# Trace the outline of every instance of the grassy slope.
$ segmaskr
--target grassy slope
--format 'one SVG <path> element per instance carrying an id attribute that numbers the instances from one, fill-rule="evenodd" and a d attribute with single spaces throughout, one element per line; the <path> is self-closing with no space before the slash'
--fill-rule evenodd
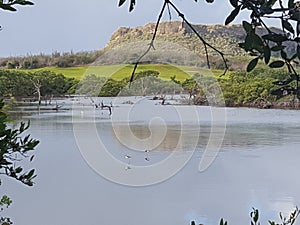
<path id="1" fill-rule="evenodd" d="M 67 77 L 71 77 L 79 80 L 85 75 L 94 74 L 98 76 L 109 77 L 113 78 L 117 80 L 120 80 L 126 77 L 130 77 L 133 69 L 133 65 L 108 65 L 106 66 L 86 66 L 66 68 L 56 68 L 52 67 L 30 70 L 24 70 L 31 72 L 43 70 L 48 70 L 65 75 Z M 213 74 L 216 75 L 221 75 L 222 71 L 213 70 L 208 70 L 203 68 L 199 68 L 187 66 L 175 66 L 164 64 L 143 64 L 139 65 L 136 72 L 139 72 L 147 70 L 155 70 L 159 72 L 162 79 L 170 79 L 170 77 L 176 75 L 176 79 L 181 81 L 192 76 L 193 74 L 198 73 L 209 76 Z"/>

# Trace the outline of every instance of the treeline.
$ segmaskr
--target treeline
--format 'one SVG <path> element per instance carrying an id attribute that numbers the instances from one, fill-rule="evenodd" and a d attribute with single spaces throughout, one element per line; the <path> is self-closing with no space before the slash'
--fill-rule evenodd
<path id="1" fill-rule="evenodd" d="M 41 104 L 41 100 L 50 101 L 54 97 L 72 93 L 78 82 L 72 78 L 67 78 L 63 75 L 54 73 L 50 71 L 38 71 L 30 73 L 20 71 L 16 70 L 0 70 L 0 96 L 5 97 L 3 98 L 13 97 L 17 99 L 32 98 L 36 100 Z"/>
<path id="2" fill-rule="evenodd" d="M 176 76 L 170 77 L 170 80 L 161 80 L 157 71 L 144 71 L 136 74 L 133 82 L 129 85 L 129 77 L 122 80 L 107 79 L 91 75 L 87 76 L 78 84 L 76 93 L 94 96 L 112 96 L 123 95 L 128 96 L 133 95 L 149 95 L 162 97 L 169 95 L 181 94 L 188 97 L 181 100 L 186 104 L 203 105 L 210 105 L 208 104 L 219 105 L 234 106 L 243 106 L 267 108 L 278 107 L 294 107 L 298 100 L 288 93 L 277 94 L 279 89 L 278 80 L 283 80 L 289 75 L 283 70 L 274 70 L 262 68 L 249 73 L 242 70 L 230 73 L 227 77 L 215 77 L 206 75 L 196 74 L 192 77 L 183 81 L 176 80 Z"/>
<path id="3" fill-rule="evenodd" d="M 132 82 L 130 82 L 130 77 L 123 78 L 122 80 L 108 79 L 91 74 L 83 78 L 77 86 L 76 94 L 94 96 L 108 96 L 112 97 L 117 96 L 135 96 L 158 95 L 175 94 L 179 94 L 182 90 L 181 86 L 176 84 L 170 80 L 164 80 L 159 77 L 159 72 L 152 70 L 147 70 L 135 74 L 134 78 Z"/>
<path id="4" fill-rule="evenodd" d="M 216 77 L 209 75 L 196 74 L 191 78 L 180 81 L 174 76 L 167 80 L 159 78 L 159 72 L 152 70 L 143 71 L 135 74 L 133 81 L 130 83 L 130 76 L 121 80 L 109 79 L 91 74 L 86 76 L 80 81 L 70 78 L 66 78 L 62 74 L 58 74 L 48 71 L 38 71 L 30 73 L 17 70 L 0 70 L 0 95 L 4 97 L 27 98 L 35 98 L 40 104 L 42 100 L 48 101 L 53 97 L 69 94 L 93 96 L 155 96 L 164 98 L 168 95 L 181 95 L 185 98 L 181 98 L 182 104 L 207 105 L 224 105 L 224 100 L 226 106 L 249 106 L 266 108 L 277 107 L 294 107 L 300 104 L 298 99 L 294 97 L 289 92 L 277 94 L 279 89 L 278 80 L 283 80 L 288 76 L 285 71 L 281 70 L 261 69 L 257 69 L 250 73 L 243 71 L 232 72 L 225 77 Z"/>
<path id="5" fill-rule="evenodd" d="M 94 51 L 92 52 L 83 52 L 75 53 L 71 52 L 69 53 L 63 53 L 55 52 L 50 55 L 41 54 L 39 55 L 29 55 L 22 57 L 14 57 L 0 58 L 0 67 L 8 69 L 15 69 L 19 68 L 26 69 L 32 69 L 48 67 L 72 67 L 81 65 L 85 65 L 93 63 L 102 53 L 102 51 Z"/>

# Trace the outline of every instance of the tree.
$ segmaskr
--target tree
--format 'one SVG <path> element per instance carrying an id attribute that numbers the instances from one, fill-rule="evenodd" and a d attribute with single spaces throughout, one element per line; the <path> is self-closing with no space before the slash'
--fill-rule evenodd
<path id="1" fill-rule="evenodd" d="M 8 119 L 7 115 L 2 111 L 4 104 L 3 100 L 0 100 L 0 175 L 5 175 L 14 179 L 28 186 L 32 186 L 34 184 L 33 179 L 36 177 L 35 170 L 26 171 L 18 164 L 25 159 L 29 159 L 31 162 L 35 156 L 31 154 L 40 141 L 31 138 L 29 134 L 25 135 L 24 133 L 28 130 L 30 124 L 28 123 L 21 122 L 18 128 L 15 129 L 11 128 L 7 125 Z M 0 206 L 6 205 L 7 206 L 11 205 L 11 201 L 5 194 L 0 202 Z M 4 217 L 0 217 L 0 224 L 10 224 L 9 218 Z M 1 186 L 1 179 L 0 184 Z"/>
<path id="2" fill-rule="evenodd" d="M 9 128 L 7 124 L 7 116 L 2 110 L 4 106 L 3 100 L 0 100 L 0 174 L 13 178 L 19 181 L 28 186 L 33 186 L 33 180 L 36 176 L 34 168 L 27 172 L 24 172 L 22 167 L 17 164 L 24 159 L 28 157 L 31 162 L 34 156 L 30 154 L 35 148 L 40 141 L 30 138 L 30 135 L 25 135 L 23 138 L 24 133 L 29 127 L 29 123 L 26 124 L 22 121 L 19 128 L 15 129 Z M 0 3 L 0 9 L 11 11 L 16 11 L 15 6 L 20 5 L 33 5 L 33 3 L 29 1 L 23 0 L 2 0 Z M 0 212 L 2 212 L 4 206 L 8 207 L 12 202 L 8 196 L 4 195 L 0 201 Z M 9 218 L 0 216 L 0 224 L 5 225 L 13 224 Z M 1 186 L 1 179 L 0 184 Z M 0 28 L 1 31 L 1 25 Z"/>
<path id="3" fill-rule="evenodd" d="M 299 100 L 300 98 L 300 89 L 299 85 L 300 77 L 294 66 L 300 63 L 300 2 L 295 2 L 295 0 L 289 0 L 285 1 L 279 0 L 228 0 L 234 8 L 225 21 L 226 25 L 231 23 L 241 11 L 249 11 L 250 15 L 249 19 L 242 22 L 246 35 L 244 42 L 238 45 L 254 57 L 249 63 L 247 67 L 248 72 L 252 71 L 257 66 L 259 59 L 273 69 L 280 68 L 285 66 L 289 74 L 284 79 L 273 82 L 280 87 L 271 93 L 275 95 L 279 98 L 283 97 L 287 95 L 292 95 Z M 137 66 L 140 61 L 149 51 L 154 46 L 154 42 L 156 35 L 157 28 L 162 17 L 163 11 L 173 9 L 186 24 L 190 27 L 200 40 L 206 49 L 207 62 L 208 68 L 210 65 L 207 48 L 210 48 L 217 52 L 222 59 L 225 68 L 224 72 L 225 74 L 228 68 L 224 54 L 206 42 L 204 38 L 200 35 L 189 21 L 185 17 L 179 8 L 176 7 L 172 0 L 162 0 L 164 4 L 160 12 L 157 22 L 155 31 L 151 42 L 146 52 L 137 60 L 135 68 L 132 73 L 132 81 Z M 281 22 L 281 28 L 276 30 L 269 28 L 265 19 L 269 19 Z M 133 10 L 137 0 L 129 0 L 129 11 Z M 287 43 L 292 43 L 293 47 L 287 51 Z M 272 60 L 272 56 L 277 56 L 280 52 L 280 59 Z M 119 6 L 122 6 L 127 0 L 119 0 Z M 213 3 L 215 0 L 205 0 L 209 3 Z M 198 2 L 198 0 L 193 1 Z"/>

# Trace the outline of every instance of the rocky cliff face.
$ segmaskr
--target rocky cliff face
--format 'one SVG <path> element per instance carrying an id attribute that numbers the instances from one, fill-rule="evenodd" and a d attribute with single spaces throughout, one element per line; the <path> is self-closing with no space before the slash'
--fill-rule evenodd
<path id="1" fill-rule="evenodd" d="M 238 43 L 243 41 L 244 36 L 245 38 L 245 33 L 243 29 L 240 25 L 232 25 L 228 26 L 218 25 L 194 25 L 195 28 L 199 33 L 202 36 L 211 44 L 227 54 L 234 56 L 237 55 L 245 55 L 242 49 L 238 48 Z M 204 54 L 204 49 L 199 40 L 190 28 L 185 24 L 179 21 L 175 21 L 171 22 L 164 22 L 160 23 L 157 32 L 157 40 L 174 42 L 188 48 L 189 50 L 200 52 L 200 54 Z M 150 23 L 143 26 L 133 28 L 122 27 L 115 31 L 112 36 L 108 45 L 110 47 L 114 47 L 118 45 L 134 41 L 149 40 L 151 39 L 155 29 L 156 23 Z"/>
<path id="2" fill-rule="evenodd" d="M 190 28 L 186 24 L 179 21 L 173 21 L 171 22 L 161 22 L 158 27 L 157 34 L 154 45 L 156 49 L 149 53 L 142 59 L 148 62 L 161 63 L 172 63 L 184 65 L 189 65 L 206 66 L 206 56 L 203 44 Z M 116 63 L 132 63 L 141 55 L 142 55 L 149 45 L 151 39 L 155 30 L 156 23 L 148 23 L 147 25 L 131 28 L 121 27 L 112 34 L 110 41 L 104 50 L 107 55 L 97 62 L 103 64 Z M 193 25 L 196 31 L 210 44 L 225 54 L 226 58 L 240 56 L 249 56 L 246 52 L 239 47 L 238 43 L 244 42 L 246 34 L 242 26 L 240 25 Z M 213 50 L 208 48 L 209 57 L 211 57 L 215 67 L 223 66 L 219 55 Z M 238 59 L 233 67 L 238 69 L 240 65 L 245 64 L 245 62 L 241 62 Z M 295 51 L 295 47 L 287 43 L 287 51 Z M 258 30 L 259 33 L 263 34 L 264 30 Z"/>
<path id="3" fill-rule="evenodd" d="M 130 28 L 122 27 L 120 28 L 112 34 L 110 41 L 111 42 L 122 39 L 123 38 L 136 38 L 149 35 L 154 33 L 156 24 L 154 23 L 149 23 L 144 26 L 134 27 L 136 28 Z M 157 35 L 183 35 L 186 33 L 186 29 L 184 25 L 180 22 L 178 21 L 174 21 L 176 22 L 164 22 L 160 24 L 157 31 Z"/>

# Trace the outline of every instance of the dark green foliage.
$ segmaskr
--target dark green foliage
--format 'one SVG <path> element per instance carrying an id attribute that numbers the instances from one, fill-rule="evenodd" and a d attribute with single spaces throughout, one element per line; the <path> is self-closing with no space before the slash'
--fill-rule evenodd
<path id="1" fill-rule="evenodd" d="M 226 19 L 225 21 L 225 25 L 227 25 L 232 22 L 239 13 L 241 8 L 241 5 L 237 5 L 235 8 Z"/>
<path id="2" fill-rule="evenodd" d="M 130 0 L 130 4 L 129 11 L 131 12 L 133 10 L 136 3 L 135 0 Z M 127 0 L 119 0 L 119 7 L 123 5 L 126 1 Z"/>
<path id="3" fill-rule="evenodd" d="M 21 68 L 22 69 L 33 69 L 47 67 L 59 67 L 63 68 L 91 64 L 104 52 L 100 51 L 92 51 L 92 52 L 64 53 L 55 52 L 50 55 L 46 55 L 42 54 L 38 55 L 28 55 L 24 57 L 16 57 L 0 58 L 0 67 L 11 69 Z"/>
<path id="4" fill-rule="evenodd" d="M 251 72 L 256 66 L 258 62 L 259 58 L 257 57 L 253 59 L 252 59 L 248 65 L 247 68 L 247 72 Z"/>
<path id="5" fill-rule="evenodd" d="M 36 177 L 34 168 L 27 172 L 22 170 L 24 169 L 17 165 L 19 161 L 27 158 L 31 160 L 30 156 L 32 152 L 38 144 L 40 141 L 30 138 L 30 135 L 23 135 L 28 129 L 30 124 L 28 123 L 21 122 L 18 128 L 14 129 L 7 127 L 7 118 L 6 114 L 1 111 L 4 105 L 3 101 L 0 101 L 0 174 L 4 174 L 17 180 L 29 186 L 33 186 L 33 179 Z"/>
<path id="6" fill-rule="evenodd" d="M 0 9 L 11 11 L 17 11 L 17 8 L 16 10 L 15 6 L 20 5 L 34 5 L 34 3 L 29 1 L 23 0 L 9 0 L 7 1 L 0 1 Z"/>
<path id="7" fill-rule="evenodd" d="M 3 97 L 10 97 L 12 96 L 16 98 L 29 97 L 37 97 L 37 91 L 40 92 L 41 96 L 44 100 L 48 100 L 54 96 L 61 96 L 67 94 L 70 89 L 78 83 L 72 78 L 67 78 L 60 74 L 56 74 L 52 72 L 48 71 L 39 71 L 32 73 L 28 73 L 16 70 L 0 70 L 0 95 Z M 38 91 L 36 85 L 34 84 L 41 84 Z"/>
<path id="8" fill-rule="evenodd" d="M 300 213 L 300 211 L 296 206 L 296 209 L 292 212 L 290 213 L 289 217 L 283 217 L 281 212 L 279 215 L 281 222 L 279 223 L 277 223 L 274 221 L 269 220 L 269 225 L 293 225 L 296 221 L 296 220 Z M 250 213 L 251 222 L 249 223 L 252 225 L 261 225 L 260 221 L 259 220 L 259 213 L 258 209 L 253 208 L 251 212 Z M 227 225 L 227 221 L 226 221 L 222 218 L 221 217 L 220 224 L 221 225 Z M 191 221 L 191 225 L 196 225 L 196 223 L 195 221 Z"/>
<path id="9" fill-rule="evenodd" d="M 265 64 L 268 64 L 270 68 L 280 68 L 286 65 L 291 77 L 293 77 L 297 87 L 299 86 L 299 75 L 294 68 L 293 62 L 300 63 L 299 37 L 300 9 L 298 2 L 295 3 L 293 0 L 286 1 L 284 6 L 282 1 L 271 0 L 259 1 L 254 0 L 242 1 L 230 1 L 231 5 L 235 8 L 226 20 L 226 24 L 234 19 L 234 17 L 238 15 L 237 10 L 239 6 L 243 9 L 247 9 L 251 12 L 250 21 L 243 21 L 243 27 L 247 34 L 244 42 L 240 44 L 240 47 L 250 54 L 257 57 L 250 62 L 247 68 L 248 72 L 253 70 L 257 64 L 258 59 L 264 60 Z M 265 18 L 271 17 L 274 20 L 281 20 L 281 30 L 275 31 L 269 28 L 265 22 Z M 299 88 L 294 89 L 290 87 L 282 88 L 279 89 L 284 89 L 283 92 L 293 95 L 299 98 Z M 269 63 L 271 58 L 277 51 L 280 51 L 280 56 L 282 60 L 277 60 Z M 297 47 L 287 54 L 286 47 L 287 43 L 292 44 Z M 278 90 L 271 93 L 281 97 L 283 93 Z M 258 32 L 260 27 L 264 28 L 264 33 Z M 293 20 L 297 22 L 297 25 L 293 24 Z M 283 13 L 278 16 L 278 12 Z M 274 4 L 277 2 L 279 3 L 278 5 Z"/>
<path id="10" fill-rule="evenodd" d="M 220 221 L 220 225 L 227 225 L 227 221 L 224 221 L 222 217 Z"/>
<path id="11" fill-rule="evenodd" d="M 285 63 L 283 62 L 285 61 L 278 60 L 276 61 L 274 61 L 271 63 L 269 65 L 270 68 L 279 68 L 283 67 Z"/>
<path id="12" fill-rule="evenodd" d="M 29 134 L 25 134 L 29 127 L 29 122 L 27 123 L 21 122 L 18 128 L 11 128 L 12 125 L 8 126 L 7 115 L 2 111 L 4 104 L 3 100 L 0 100 L 0 174 L 5 175 L 23 183 L 28 186 L 32 186 L 34 183 L 33 181 L 36 176 L 34 168 L 28 171 L 24 171 L 23 167 L 19 165 L 21 161 L 27 159 L 32 162 L 34 156 L 32 153 L 40 141 L 31 138 Z M 3 211 L 4 207 L 8 207 L 12 202 L 10 198 L 5 195 L 0 199 L 0 213 Z M 12 224 L 10 218 L 0 216 L 0 224 L 7 225 Z M 1 186 L 1 179 L 0 184 Z"/>

